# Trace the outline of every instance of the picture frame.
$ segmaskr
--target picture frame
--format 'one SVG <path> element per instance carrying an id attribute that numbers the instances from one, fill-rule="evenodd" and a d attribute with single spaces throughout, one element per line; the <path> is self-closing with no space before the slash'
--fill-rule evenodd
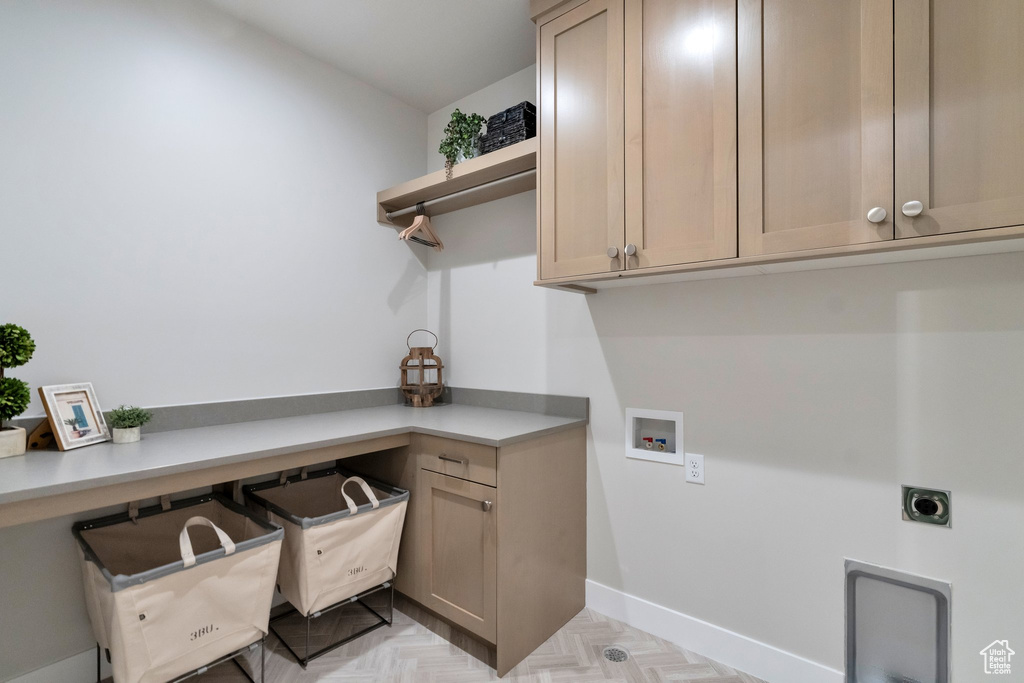
<path id="1" fill-rule="evenodd" d="M 92 383 L 71 384 L 40 387 L 39 392 L 58 447 L 62 452 L 110 440 L 110 434 L 96 396 Z"/>

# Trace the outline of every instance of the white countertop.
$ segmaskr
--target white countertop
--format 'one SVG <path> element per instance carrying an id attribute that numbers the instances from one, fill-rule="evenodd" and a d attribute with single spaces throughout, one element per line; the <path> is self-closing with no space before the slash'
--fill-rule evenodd
<path id="1" fill-rule="evenodd" d="M 498 447 L 587 424 L 588 420 L 457 404 L 421 409 L 392 405 L 144 434 L 140 443 L 115 445 L 109 442 L 64 452 L 35 450 L 22 456 L 0 459 L 0 504 L 31 499 L 279 455 L 405 433 L 429 434 Z"/>

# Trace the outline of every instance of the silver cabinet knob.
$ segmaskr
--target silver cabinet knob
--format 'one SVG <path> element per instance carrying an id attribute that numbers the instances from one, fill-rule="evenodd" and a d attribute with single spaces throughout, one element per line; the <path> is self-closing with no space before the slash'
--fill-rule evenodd
<path id="1" fill-rule="evenodd" d="M 490 511 L 492 507 L 492 501 L 488 501 L 484 500 L 486 501 L 482 501 L 482 507 L 483 511 L 488 512 Z"/>
<path id="2" fill-rule="evenodd" d="M 637 251 L 637 247 L 633 244 L 627 244 L 624 251 L 626 256 L 632 256 L 636 255 Z"/>
<path id="3" fill-rule="evenodd" d="M 867 216 L 868 221 L 875 224 L 880 223 L 885 220 L 887 213 L 883 207 L 874 207 L 868 211 Z"/>
<path id="4" fill-rule="evenodd" d="M 905 216 L 912 217 L 920 215 L 923 210 L 923 204 L 918 200 L 906 202 L 902 207 L 902 212 Z"/>
<path id="5" fill-rule="evenodd" d="M 618 258 L 619 253 L 619 249 L 615 246 L 608 247 L 607 254 L 609 259 L 613 259 Z"/>

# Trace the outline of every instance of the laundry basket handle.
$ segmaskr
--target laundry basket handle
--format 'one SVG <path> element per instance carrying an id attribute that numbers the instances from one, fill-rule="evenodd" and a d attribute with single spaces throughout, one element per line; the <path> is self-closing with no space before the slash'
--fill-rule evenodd
<path id="1" fill-rule="evenodd" d="M 350 482 L 354 482 L 359 485 L 363 492 L 369 500 L 374 510 L 380 506 L 379 501 L 376 497 L 367 483 L 360 477 L 353 476 L 346 479 L 341 486 L 341 493 L 349 509 L 350 515 L 356 515 L 358 507 L 350 496 L 346 494 L 344 489 Z"/>
<path id="2" fill-rule="evenodd" d="M 186 569 L 196 564 L 196 561 L 188 531 L 188 527 L 201 525 L 209 527 L 215 532 L 226 555 L 231 555 L 235 550 L 235 544 L 226 533 L 206 517 L 198 516 L 194 516 L 186 521 L 179 537 L 179 543 L 182 560 Z"/>

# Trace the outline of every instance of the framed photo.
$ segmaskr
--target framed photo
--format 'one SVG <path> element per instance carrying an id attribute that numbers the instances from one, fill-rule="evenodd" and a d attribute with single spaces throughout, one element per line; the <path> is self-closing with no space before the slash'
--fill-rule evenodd
<path id="1" fill-rule="evenodd" d="M 74 384 L 40 387 L 39 392 L 59 448 L 64 451 L 110 440 L 108 429 L 91 383 Z"/>

